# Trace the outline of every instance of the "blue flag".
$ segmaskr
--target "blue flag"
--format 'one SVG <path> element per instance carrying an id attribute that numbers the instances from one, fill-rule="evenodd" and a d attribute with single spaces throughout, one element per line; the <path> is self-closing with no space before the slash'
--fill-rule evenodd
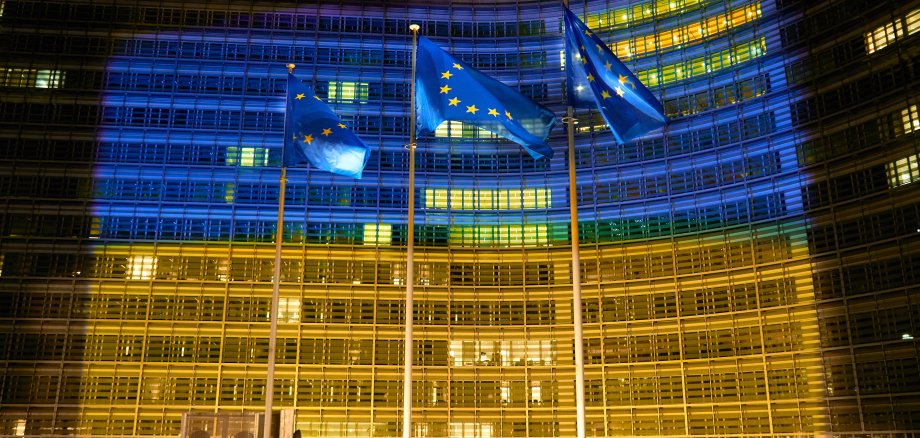
<path id="1" fill-rule="evenodd" d="M 601 39 L 594 35 L 580 19 L 565 7 L 565 23 L 567 95 L 570 106 L 581 108 L 598 108 L 617 140 L 622 143 L 643 135 L 664 125 L 667 121 L 661 104 L 649 90 L 622 64 Z"/>
<path id="2" fill-rule="evenodd" d="M 554 151 L 544 142 L 557 121 L 553 112 L 515 90 L 469 66 L 445 51 L 425 37 L 420 37 L 417 58 L 416 91 L 417 126 L 420 134 L 432 134 L 444 120 L 459 121 L 478 126 L 521 145 L 533 158 L 552 157 Z"/>
<path id="3" fill-rule="evenodd" d="M 285 137 L 283 166 L 297 166 L 309 163 L 322 170 L 359 179 L 370 155 L 370 148 L 348 128 L 335 114 L 313 91 L 293 75 L 288 73 Z"/>

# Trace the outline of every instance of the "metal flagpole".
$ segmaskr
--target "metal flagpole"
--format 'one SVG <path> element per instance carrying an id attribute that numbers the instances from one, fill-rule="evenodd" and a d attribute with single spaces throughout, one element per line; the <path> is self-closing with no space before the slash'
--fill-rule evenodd
<path id="1" fill-rule="evenodd" d="M 403 438 L 410 438 L 412 434 L 412 387 L 413 341 L 413 324 L 414 312 L 413 308 L 414 270 L 414 214 L 415 202 L 414 198 L 415 184 L 415 163 L 416 131 L 416 87 L 415 83 L 417 44 L 419 25 L 412 23 L 409 27 L 413 34 L 412 56 L 411 89 L 409 163 L 408 212 L 406 285 L 405 312 L 404 358 L 403 397 Z"/>
<path id="2" fill-rule="evenodd" d="M 281 255 L 283 232 L 284 206 L 286 186 L 286 168 L 284 164 L 284 146 L 287 141 L 287 105 L 286 103 L 285 118 L 285 130 L 282 145 L 282 164 L 279 185 L 278 219 L 276 229 L 275 252 L 273 276 L 273 286 L 270 319 L 270 331 L 266 380 L 266 394 L 264 426 L 262 438 L 271 438 L 273 401 L 275 357 L 277 333 L 280 288 L 281 272 Z M 287 64 L 289 74 L 293 72 L 295 64 Z"/>
<path id="3" fill-rule="evenodd" d="M 580 259 L 576 180 L 574 144 L 574 133 L 576 124 L 573 108 L 569 103 L 567 107 L 566 121 L 567 125 L 569 192 L 572 265 L 573 305 L 574 349 L 576 379 L 575 383 L 576 397 L 576 428 L 577 438 L 582 438 L 586 437 L 584 378 L 584 367 L 581 288 L 580 269 Z M 564 7 L 568 8 L 568 0 L 563 0 Z"/>

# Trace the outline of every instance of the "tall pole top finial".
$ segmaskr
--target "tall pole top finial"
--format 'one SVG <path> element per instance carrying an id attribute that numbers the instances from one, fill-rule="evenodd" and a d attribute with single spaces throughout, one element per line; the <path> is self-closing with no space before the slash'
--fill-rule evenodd
<path id="1" fill-rule="evenodd" d="M 285 65 L 287 68 L 289 73 L 292 73 L 294 68 L 295 68 L 295 64 L 291 64 L 293 63 Z"/>
<path id="2" fill-rule="evenodd" d="M 420 27 L 418 24 L 412 23 L 414 24 L 410 24 L 409 29 L 414 33 L 419 31 Z"/>

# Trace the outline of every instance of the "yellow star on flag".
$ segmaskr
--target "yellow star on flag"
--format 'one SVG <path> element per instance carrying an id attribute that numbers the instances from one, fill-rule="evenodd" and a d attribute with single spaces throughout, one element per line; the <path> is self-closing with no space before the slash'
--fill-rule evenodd
<path id="1" fill-rule="evenodd" d="M 314 96 L 316 100 L 321 101 L 321 98 L 320 97 L 315 95 L 316 96 Z"/>
<path id="2" fill-rule="evenodd" d="M 342 123 L 339 123 L 337 126 L 343 129 L 347 128 L 346 127 L 346 125 Z"/>
<path id="3" fill-rule="evenodd" d="M 597 44 L 596 43 L 596 47 L 597 51 L 601 52 L 602 50 L 601 45 Z"/>
<path id="4" fill-rule="evenodd" d="M 326 128 L 322 130 L 322 135 L 327 136 L 328 136 L 332 133 L 332 129 L 330 128 Z"/>
<path id="5" fill-rule="evenodd" d="M 624 84 L 629 85 L 634 89 L 635 89 L 635 85 L 630 81 L 629 81 L 627 76 L 621 75 L 619 75 L 618 79 L 621 84 Z"/>
<path id="6" fill-rule="evenodd" d="M 615 89 L 616 94 L 620 97 L 623 97 L 624 95 L 624 90 L 618 86 Z"/>
<path id="7" fill-rule="evenodd" d="M 594 81 L 595 78 L 594 78 L 592 74 L 588 74 L 587 77 L 587 79 L 590 81 L 588 82 Z"/>
<path id="8" fill-rule="evenodd" d="M 474 105 L 473 105 L 465 107 L 467 108 L 466 112 L 469 113 L 475 114 L 479 109 Z"/>
<path id="9" fill-rule="evenodd" d="M 304 98 L 306 94 L 300 93 L 295 96 L 295 98 L 298 100 L 300 100 Z"/>
<path id="10" fill-rule="evenodd" d="M 497 117 L 499 114 L 495 108 L 489 108 L 488 113 L 488 114 L 494 116 L 492 117 Z"/>
<path id="11" fill-rule="evenodd" d="M 303 141 L 309 144 L 311 144 L 314 139 L 311 134 L 309 134 L 304 136 L 304 140 Z"/>
<path id="12" fill-rule="evenodd" d="M 451 75 L 452 77 L 453 75 L 449 70 L 445 72 L 442 72 L 441 74 L 441 78 L 448 79 L 450 79 Z"/>
<path id="13" fill-rule="evenodd" d="M 611 96 L 607 90 L 603 90 L 601 94 L 602 98 L 606 99 L 610 97 Z"/>
<path id="14" fill-rule="evenodd" d="M 514 120 L 513 119 L 509 111 L 506 110 L 505 113 L 506 117 L 510 120 Z"/>
<path id="15" fill-rule="evenodd" d="M 440 93 L 443 94 L 447 94 L 453 88 L 451 88 L 447 85 L 440 87 Z"/>
<path id="16" fill-rule="evenodd" d="M 455 63 L 454 62 L 453 67 L 459 70 L 463 70 L 463 67 L 457 63 Z"/>
<path id="17" fill-rule="evenodd" d="M 581 57 L 581 61 L 583 64 L 587 64 L 588 60 L 587 61 L 587 57 L 583 56 Z"/>
<path id="18" fill-rule="evenodd" d="M 449 106 L 457 106 L 458 103 L 461 102 L 458 98 L 455 97 L 449 100 Z"/>
<path id="19" fill-rule="evenodd" d="M 610 71 L 612 66 L 612 65 L 609 61 L 605 63 L 605 66 L 606 70 Z"/>

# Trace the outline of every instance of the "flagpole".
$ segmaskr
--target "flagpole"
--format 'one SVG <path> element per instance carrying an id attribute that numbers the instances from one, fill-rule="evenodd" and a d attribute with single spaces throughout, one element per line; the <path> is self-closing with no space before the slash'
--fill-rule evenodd
<path id="1" fill-rule="evenodd" d="M 287 107 L 285 113 L 285 130 L 282 145 L 282 164 L 279 182 L 278 216 L 276 230 L 272 297 L 270 319 L 270 332 L 268 352 L 268 361 L 266 379 L 266 396 L 263 433 L 262 438 L 271 438 L 272 424 L 273 396 L 276 346 L 281 272 L 281 255 L 283 232 L 284 206 L 286 187 L 286 168 L 284 164 L 284 145 L 287 141 Z M 295 64 L 287 64 L 289 75 L 293 72 Z M 288 97 L 286 92 L 286 103 Z"/>
<path id="2" fill-rule="evenodd" d="M 403 438 L 411 438 L 412 432 L 412 376 L 413 354 L 414 282 L 414 253 L 415 163 L 416 131 L 416 86 L 415 81 L 416 67 L 417 43 L 419 24 L 410 24 L 409 28 L 413 34 L 411 84 L 410 88 L 411 92 L 409 160 L 408 215 L 406 274 L 405 323 L 404 345 L 403 408 Z"/>
<path id="3" fill-rule="evenodd" d="M 569 190 L 571 247 L 572 259 L 573 311 L 575 371 L 576 375 L 575 387 L 576 393 L 576 438 L 584 438 L 586 434 L 585 405 L 584 378 L 584 366 L 581 287 L 580 268 L 580 258 L 576 179 L 574 133 L 576 124 L 573 107 L 567 102 L 566 120 L 567 126 Z M 564 8 L 568 8 L 568 0 L 562 0 Z"/>

